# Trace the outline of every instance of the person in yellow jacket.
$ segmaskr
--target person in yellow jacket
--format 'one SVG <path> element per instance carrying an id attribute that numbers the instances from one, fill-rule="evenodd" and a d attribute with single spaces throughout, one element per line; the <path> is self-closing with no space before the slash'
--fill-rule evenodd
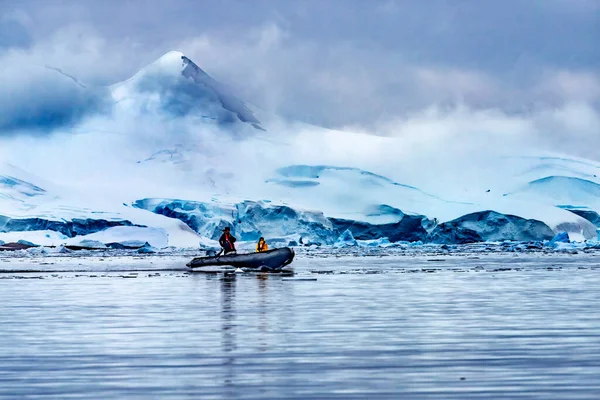
<path id="1" fill-rule="evenodd" d="M 264 252 L 269 250 L 268 245 L 264 239 L 263 237 L 260 237 L 258 242 L 256 246 L 256 252 Z"/>

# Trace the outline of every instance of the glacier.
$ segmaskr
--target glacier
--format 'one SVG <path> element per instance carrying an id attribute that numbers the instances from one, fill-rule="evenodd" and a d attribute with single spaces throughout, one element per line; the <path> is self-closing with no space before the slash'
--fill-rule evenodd
<path id="1" fill-rule="evenodd" d="M 105 230 L 112 227 L 119 226 L 127 226 L 146 227 L 142 225 L 135 225 L 129 221 L 125 220 L 118 220 L 114 221 L 101 219 L 79 219 L 75 218 L 69 221 L 56 221 L 39 218 L 28 218 L 18 219 L 0 215 L 0 232 L 4 232 L 41 231 L 46 230 L 58 232 L 68 237 L 87 235 Z"/>
<path id="2" fill-rule="evenodd" d="M 213 204 L 194 201 L 163 199 L 143 199 L 135 202 L 134 206 L 155 213 L 180 220 L 202 236 L 215 241 L 221 236 L 223 228 L 228 226 L 232 229 L 232 233 L 241 241 L 257 241 L 260 236 L 267 238 L 269 243 L 280 242 L 285 244 L 293 240 L 299 243 L 309 243 L 332 244 L 337 236 L 331 222 L 321 212 L 298 211 L 284 205 L 274 205 L 264 202 L 247 201 L 235 204 Z"/>
<path id="3" fill-rule="evenodd" d="M 501 214 L 493 211 L 487 210 L 488 211 L 479 212 L 466 215 L 452 221 L 446 222 L 441 224 L 434 229 L 431 234 L 431 241 L 435 243 L 445 244 L 458 243 L 469 243 L 487 241 L 500 241 L 504 240 L 521 241 L 548 240 L 554 237 L 552 229 L 542 222 L 535 220 L 527 220 L 518 216 Z"/>
<path id="4" fill-rule="evenodd" d="M 284 119 L 241 99 L 183 54 L 173 50 L 124 81 L 106 87 L 111 99 L 111 112 L 81 117 L 75 124 L 44 138 L 0 137 L 0 239 L 8 243 L 26 239 L 34 244 L 55 246 L 91 244 L 95 246 L 156 249 L 214 247 L 224 226 L 231 226 L 244 248 L 263 235 L 273 245 L 384 246 L 396 243 L 451 245 L 478 242 L 546 242 L 565 232 L 570 242 L 597 241 L 600 224 L 600 164 L 595 161 L 525 148 L 510 152 L 481 147 L 474 152 L 428 151 L 410 153 L 403 137 L 387 137 L 335 130 Z M 78 92 L 89 89 L 73 81 Z"/>
<path id="5" fill-rule="evenodd" d="M 598 214 L 598 212 L 592 210 L 586 209 L 572 208 L 574 207 L 569 206 L 565 207 L 564 208 L 573 213 L 585 219 L 591 223 L 595 226 L 600 228 L 600 214 Z"/>

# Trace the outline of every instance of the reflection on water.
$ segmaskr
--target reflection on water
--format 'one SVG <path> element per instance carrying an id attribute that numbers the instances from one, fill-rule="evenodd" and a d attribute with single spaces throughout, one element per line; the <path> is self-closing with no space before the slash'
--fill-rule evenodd
<path id="1" fill-rule="evenodd" d="M 259 325 L 260 337 L 259 335 L 260 351 L 264 353 L 267 349 L 267 343 L 266 339 L 269 328 L 269 324 L 267 308 L 268 288 L 268 274 L 257 274 L 258 290 Z"/>
<path id="2" fill-rule="evenodd" d="M 232 387 L 234 376 L 234 368 L 235 357 L 234 352 L 236 349 L 235 314 L 235 296 L 236 274 L 227 274 L 221 280 L 221 294 L 222 350 L 225 355 L 224 364 L 226 372 L 224 382 L 224 386 L 228 394 L 233 395 Z"/>
<path id="3" fill-rule="evenodd" d="M 346 269 L 371 271 L 375 262 L 386 273 L 322 274 L 317 281 L 292 281 L 273 275 L 227 274 L 139 273 L 134 280 L 118 275 L 79 276 L 67 273 L 22 280 L 0 279 L 0 398 L 88 399 L 159 398 L 245 399 L 318 398 L 355 399 L 373 398 L 448 399 L 600 399 L 600 318 L 597 307 L 600 278 L 598 270 L 569 267 L 547 270 L 544 265 L 501 271 L 497 269 L 458 270 L 464 260 L 454 265 L 449 260 L 438 272 L 406 273 L 383 261 L 356 261 Z"/>

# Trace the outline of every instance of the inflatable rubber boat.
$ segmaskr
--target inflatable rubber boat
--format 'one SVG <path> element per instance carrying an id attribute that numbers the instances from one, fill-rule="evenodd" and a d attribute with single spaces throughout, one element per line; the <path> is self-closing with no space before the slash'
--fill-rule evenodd
<path id="1" fill-rule="evenodd" d="M 286 246 L 282 248 L 274 249 L 263 252 L 240 254 L 231 254 L 218 256 L 214 255 L 202 257 L 197 257 L 185 265 L 191 269 L 216 266 L 229 266 L 242 269 L 262 271 L 280 271 L 284 267 L 288 265 L 292 262 L 295 255 L 294 250 Z"/>

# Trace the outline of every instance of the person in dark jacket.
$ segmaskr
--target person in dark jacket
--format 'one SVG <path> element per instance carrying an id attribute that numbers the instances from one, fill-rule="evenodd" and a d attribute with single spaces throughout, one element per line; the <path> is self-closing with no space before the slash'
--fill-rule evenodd
<path id="1" fill-rule="evenodd" d="M 224 255 L 227 255 L 229 253 L 236 252 L 235 246 L 234 244 L 236 240 L 236 238 L 230 233 L 230 229 L 229 227 L 225 227 L 223 231 L 224 232 L 220 238 L 219 240 L 219 244 L 220 244 L 223 250 Z"/>

